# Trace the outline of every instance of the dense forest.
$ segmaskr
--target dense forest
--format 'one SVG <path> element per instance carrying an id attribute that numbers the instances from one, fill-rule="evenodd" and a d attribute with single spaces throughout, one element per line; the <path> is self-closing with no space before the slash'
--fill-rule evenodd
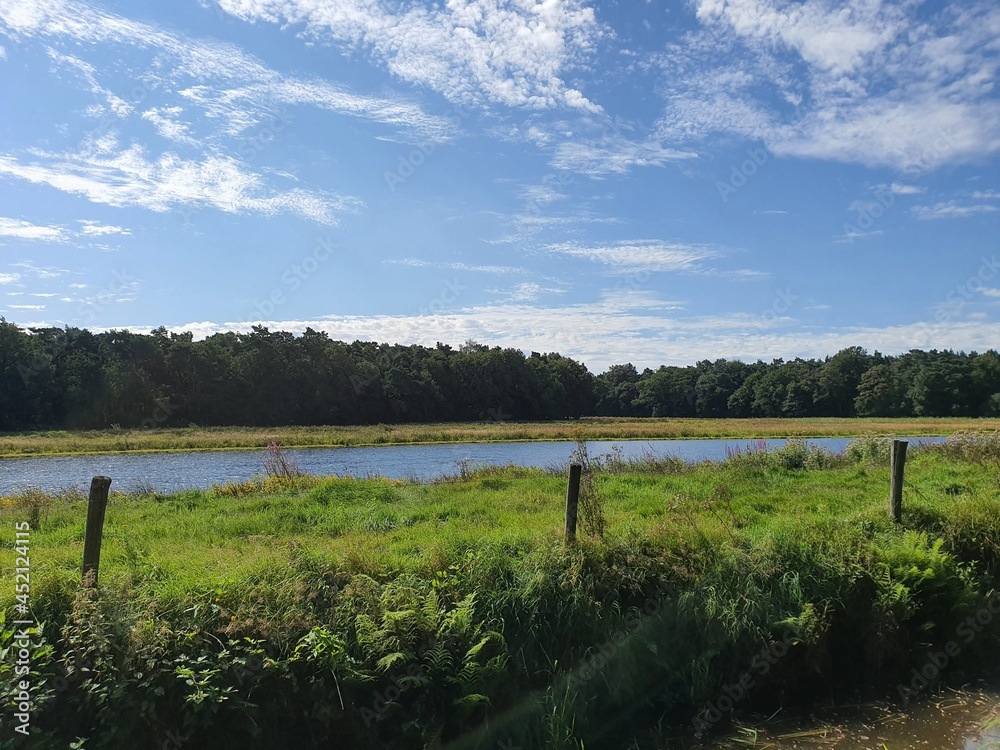
<path id="1" fill-rule="evenodd" d="M 300 336 L 256 326 L 250 333 L 220 333 L 199 341 L 161 328 L 145 335 L 121 330 L 97 333 L 75 328 L 21 328 L 0 317 L 0 432 L 44 428 L 128 428 L 160 426 L 365 424 L 433 421 L 561 419 L 592 415 L 682 417 L 923 416 L 1000 416 L 1000 354 L 993 350 L 981 354 L 915 350 L 900 356 L 886 356 L 853 346 L 827 358 L 748 363 L 723 359 L 640 371 L 631 364 L 615 365 L 596 377 L 583 364 L 555 353 L 524 355 L 521 351 L 468 342 L 457 349 L 439 343 L 435 348 L 332 340 L 324 333 L 308 329 Z"/>

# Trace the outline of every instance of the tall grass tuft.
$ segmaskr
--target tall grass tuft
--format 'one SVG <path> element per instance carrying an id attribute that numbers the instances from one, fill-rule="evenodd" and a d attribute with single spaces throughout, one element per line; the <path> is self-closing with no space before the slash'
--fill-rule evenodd
<path id="1" fill-rule="evenodd" d="M 582 468 L 579 495 L 579 508 L 581 529 L 586 533 L 599 539 L 603 537 L 607 528 L 607 523 L 599 480 L 595 479 L 595 469 L 599 467 L 599 461 L 594 461 L 590 458 L 586 442 L 578 441 L 576 447 L 571 455 L 570 462 L 580 464 Z"/>
<path id="2" fill-rule="evenodd" d="M 297 478 L 307 474 L 288 456 L 284 452 L 276 441 L 270 440 L 267 444 L 267 453 L 262 461 L 266 477 Z"/>

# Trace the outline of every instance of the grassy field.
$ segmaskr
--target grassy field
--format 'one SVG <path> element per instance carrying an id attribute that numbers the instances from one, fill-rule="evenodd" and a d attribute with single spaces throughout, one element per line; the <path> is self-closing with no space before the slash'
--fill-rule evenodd
<path id="1" fill-rule="evenodd" d="M 903 436 L 947 435 L 960 430 L 994 430 L 1000 427 L 1000 421 L 956 418 L 856 419 L 818 418 L 790 419 L 717 419 L 585 418 L 578 420 L 550 422 L 497 422 L 352 426 L 250 428 L 246 427 L 184 428 L 0 434 L 0 457 L 32 455 L 140 451 L 169 451 L 262 448 L 272 439 L 287 448 L 400 444 L 417 443 L 533 440 L 631 440 L 681 438 L 855 437 L 868 433 Z"/>
<path id="2" fill-rule="evenodd" d="M 867 439 L 840 458 L 795 443 L 778 452 L 740 454 L 723 463 L 694 466 L 671 460 L 631 463 L 610 456 L 590 464 L 579 543 L 566 547 L 561 537 L 566 478 L 535 469 L 490 469 L 432 483 L 321 478 L 275 479 L 166 496 L 113 495 L 107 512 L 99 595 L 78 590 L 86 505 L 82 497 L 29 494 L 0 499 L 3 570 L 14 569 L 13 524 L 30 523 L 31 602 L 44 625 L 33 666 L 35 742 L 17 747 L 66 747 L 75 737 L 87 737 L 86 748 L 160 747 L 171 732 L 185 737 L 183 748 L 262 747 L 448 748 L 658 748 L 690 741 L 695 729 L 709 733 L 724 728 L 731 713 L 807 706 L 809 701 L 866 689 L 892 693 L 953 639 L 962 649 L 932 682 L 956 679 L 1000 655 L 1000 627 L 992 620 L 965 642 L 963 618 L 991 611 L 1000 559 L 1000 453 L 995 435 L 915 451 L 908 463 L 902 528 L 887 519 L 886 444 Z M 9 705 L 11 659 L 3 659 L 0 699 Z M 0 593 L 8 623 L 13 619 L 13 585 Z M 13 629 L 6 627 L 0 647 L 12 646 Z"/>

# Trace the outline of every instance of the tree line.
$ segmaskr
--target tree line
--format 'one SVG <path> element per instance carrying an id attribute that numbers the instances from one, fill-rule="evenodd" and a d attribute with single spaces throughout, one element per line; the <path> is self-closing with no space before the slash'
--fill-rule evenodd
<path id="1" fill-rule="evenodd" d="M 248 333 L 223 332 L 195 342 L 190 333 L 172 333 L 161 327 L 147 334 L 115 330 L 97 333 L 77 328 L 22 328 L 0 317 L 0 431 L 52 428 L 83 429 L 112 427 L 361 424 L 444 421 L 541 420 L 601 416 L 707 417 L 1000 416 L 1000 354 L 993 350 L 982 353 L 914 350 L 896 357 L 851 347 L 827 358 L 748 363 L 723 359 L 640 371 L 631 364 L 619 364 L 595 376 L 582 363 L 556 353 L 539 354 L 469 342 L 457 348 L 439 343 L 434 347 L 332 341 L 326 333 L 308 329 L 300 336 L 256 326 Z"/>

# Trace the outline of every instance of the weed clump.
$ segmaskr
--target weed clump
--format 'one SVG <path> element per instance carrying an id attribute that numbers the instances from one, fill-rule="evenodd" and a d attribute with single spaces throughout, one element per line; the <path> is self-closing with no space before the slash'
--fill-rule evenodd
<path id="1" fill-rule="evenodd" d="M 270 440 L 267 444 L 267 452 L 262 461 L 266 477 L 295 478 L 305 476 L 305 473 L 292 458 L 287 455 L 276 441 Z"/>
<path id="2" fill-rule="evenodd" d="M 850 442 L 845 451 L 845 455 L 848 461 L 853 464 L 870 465 L 888 465 L 892 447 L 892 438 L 869 433 Z"/>
<path id="3" fill-rule="evenodd" d="M 992 432 L 970 431 L 961 431 L 949 436 L 944 443 L 931 446 L 932 449 L 954 460 L 966 461 L 983 464 L 1000 464 L 1000 429 Z"/>

